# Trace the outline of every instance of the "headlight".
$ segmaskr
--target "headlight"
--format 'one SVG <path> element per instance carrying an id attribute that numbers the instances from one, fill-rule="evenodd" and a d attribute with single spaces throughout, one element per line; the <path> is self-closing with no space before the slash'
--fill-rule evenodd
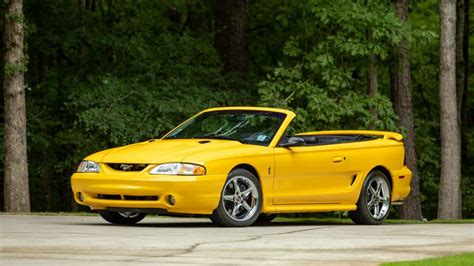
<path id="1" fill-rule="evenodd" d="M 154 174 L 159 175 L 159 174 L 168 175 L 203 175 L 207 172 L 204 166 L 194 164 L 186 163 L 164 163 L 166 164 L 161 164 L 153 168 L 150 172 L 150 174 Z"/>
<path id="2" fill-rule="evenodd" d="M 77 169 L 77 172 L 80 173 L 97 173 L 100 171 L 100 167 L 99 163 L 92 161 L 83 160 L 79 165 Z"/>

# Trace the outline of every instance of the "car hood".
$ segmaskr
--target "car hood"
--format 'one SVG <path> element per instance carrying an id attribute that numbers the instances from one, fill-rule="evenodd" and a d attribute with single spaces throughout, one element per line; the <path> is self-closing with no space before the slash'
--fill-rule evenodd
<path id="1" fill-rule="evenodd" d="M 187 157 L 199 158 L 199 154 L 216 152 L 226 150 L 235 150 L 247 146 L 249 146 L 236 141 L 221 140 L 183 139 L 168 139 L 164 140 L 159 140 L 143 142 L 112 149 L 108 150 L 105 152 L 101 153 L 102 157 L 97 159 L 105 163 L 126 163 L 149 164 L 153 164 L 167 162 L 179 162 L 186 161 Z"/>

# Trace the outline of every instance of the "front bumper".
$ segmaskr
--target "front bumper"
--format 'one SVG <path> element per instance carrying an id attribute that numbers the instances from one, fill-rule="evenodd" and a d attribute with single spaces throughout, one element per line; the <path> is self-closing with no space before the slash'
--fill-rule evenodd
<path id="1" fill-rule="evenodd" d="M 150 175 L 144 172 L 138 173 L 119 172 L 115 173 L 106 171 L 110 173 L 76 173 L 72 175 L 71 182 L 74 198 L 78 204 L 89 206 L 94 210 L 103 210 L 117 208 L 140 209 L 161 209 L 171 213 L 198 214 L 211 214 L 218 204 L 220 198 L 220 194 L 226 178 L 224 175 L 183 176 L 161 175 Z M 175 200 L 174 206 L 169 200 L 169 196 L 172 196 Z M 78 196 L 82 193 L 82 197 Z"/>

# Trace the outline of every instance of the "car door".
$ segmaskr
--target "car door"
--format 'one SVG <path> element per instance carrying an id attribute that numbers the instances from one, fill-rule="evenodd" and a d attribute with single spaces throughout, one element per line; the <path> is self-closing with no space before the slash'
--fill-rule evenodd
<path id="1" fill-rule="evenodd" d="M 302 146 L 286 148 L 280 147 L 274 148 L 275 156 L 274 199 L 274 205 L 283 204 L 316 204 L 320 203 L 327 204 L 344 202 L 348 196 L 358 172 L 352 163 L 354 154 L 350 147 L 352 143 L 335 144 L 314 146 Z"/>

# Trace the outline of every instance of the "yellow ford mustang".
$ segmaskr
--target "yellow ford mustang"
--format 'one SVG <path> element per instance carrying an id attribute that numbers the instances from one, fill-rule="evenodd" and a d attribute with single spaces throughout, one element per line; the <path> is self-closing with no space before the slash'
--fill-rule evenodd
<path id="1" fill-rule="evenodd" d="M 326 131 L 302 133 L 290 136 L 287 129 L 296 115 L 291 111 L 271 108 L 243 107 L 209 108 L 192 117 L 158 140 L 152 140 L 97 152 L 84 159 L 71 179 L 74 197 L 77 202 L 99 212 L 104 219 L 115 224 L 134 224 L 143 219 L 147 213 L 208 215 L 213 222 L 225 226 L 248 226 L 257 221 L 270 221 L 279 213 L 348 211 L 353 221 L 360 224 L 381 224 L 388 215 L 391 204 L 401 202 L 410 192 L 411 171 L 404 164 L 404 147 L 401 135 L 393 132 L 369 131 Z"/>

